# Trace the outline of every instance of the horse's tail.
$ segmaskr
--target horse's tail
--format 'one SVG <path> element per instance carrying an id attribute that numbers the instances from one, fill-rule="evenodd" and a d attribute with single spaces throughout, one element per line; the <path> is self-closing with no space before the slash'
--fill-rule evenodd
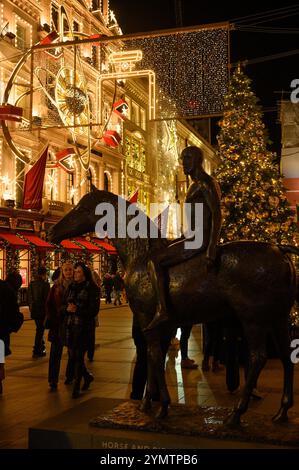
<path id="1" fill-rule="evenodd" d="M 289 254 L 293 254 L 299 256 L 299 247 L 297 247 L 290 245 L 279 245 L 280 250 L 284 253 Z M 296 281 L 297 286 L 296 293 L 296 300 L 298 304 L 299 302 L 299 274 L 298 270 L 294 268 L 295 269 Z"/>

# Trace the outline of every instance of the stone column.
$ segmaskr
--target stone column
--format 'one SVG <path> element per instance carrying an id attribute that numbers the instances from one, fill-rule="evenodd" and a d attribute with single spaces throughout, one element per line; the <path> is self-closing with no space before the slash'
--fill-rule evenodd
<path id="1" fill-rule="evenodd" d="M 104 165 L 105 164 L 101 163 L 99 165 L 99 189 L 102 190 L 104 189 L 104 169 L 105 171 Z"/>
<path id="2" fill-rule="evenodd" d="M 114 194 L 118 194 L 119 195 L 121 191 L 120 188 L 120 172 L 117 170 L 113 170 L 112 178 L 113 180 L 113 190 Z"/>

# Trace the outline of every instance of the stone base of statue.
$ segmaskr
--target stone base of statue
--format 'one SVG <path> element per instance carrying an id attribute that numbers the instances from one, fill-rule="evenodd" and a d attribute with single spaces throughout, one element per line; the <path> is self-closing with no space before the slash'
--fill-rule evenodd
<path id="1" fill-rule="evenodd" d="M 290 421 L 286 424 L 273 424 L 270 416 L 249 411 L 246 415 L 240 428 L 232 430 L 223 425 L 223 421 L 231 411 L 226 408 L 189 406 L 181 404 L 170 406 L 169 417 L 164 420 L 154 420 L 154 414 L 159 407 L 154 404 L 152 411 L 149 415 L 139 411 L 140 402 L 98 398 L 94 398 L 84 402 L 73 408 L 41 423 L 33 428 L 29 429 L 29 448 L 57 449 L 66 448 L 89 449 L 152 449 L 156 448 L 175 449 L 186 449 L 263 448 L 299 448 L 299 417 L 294 415 L 290 411 Z"/>

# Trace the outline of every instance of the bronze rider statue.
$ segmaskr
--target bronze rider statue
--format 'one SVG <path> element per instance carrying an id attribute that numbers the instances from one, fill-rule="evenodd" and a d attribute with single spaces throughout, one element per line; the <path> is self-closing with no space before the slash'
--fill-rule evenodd
<path id="1" fill-rule="evenodd" d="M 157 295 L 158 303 L 155 315 L 153 319 L 145 330 L 150 330 L 154 328 L 162 322 L 168 320 L 166 297 L 166 291 L 168 287 L 167 277 L 167 268 L 178 264 L 200 253 L 206 252 L 206 260 L 208 269 L 213 266 L 216 256 L 216 249 L 220 234 L 221 224 L 221 197 L 219 185 L 215 179 L 206 173 L 203 167 L 203 154 L 201 149 L 195 146 L 189 146 L 182 151 L 181 158 L 185 175 L 191 177 L 192 183 L 188 189 L 185 202 L 191 204 L 191 226 L 194 221 L 194 211 L 196 203 L 203 203 L 203 227 L 190 227 L 194 231 L 202 229 L 203 237 L 203 242 L 200 248 L 194 249 L 185 249 L 185 243 L 188 239 L 184 237 L 172 243 L 162 252 L 152 252 L 148 264 L 148 270 L 152 284 Z"/>

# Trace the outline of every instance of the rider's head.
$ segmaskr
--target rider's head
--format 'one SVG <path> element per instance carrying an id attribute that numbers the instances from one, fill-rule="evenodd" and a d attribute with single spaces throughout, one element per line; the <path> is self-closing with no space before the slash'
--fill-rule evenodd
<path id="1" fill-rule="evenodd" d="M 203 154 L 202 150 L 198 147 L 194 146 L 189 146 L 184 149 L 181 154 L 181 158 L 183 166 L 184 172 L 187 175 L 191 174 L 198 168 L 202 168 L 203 160 Z"/>

